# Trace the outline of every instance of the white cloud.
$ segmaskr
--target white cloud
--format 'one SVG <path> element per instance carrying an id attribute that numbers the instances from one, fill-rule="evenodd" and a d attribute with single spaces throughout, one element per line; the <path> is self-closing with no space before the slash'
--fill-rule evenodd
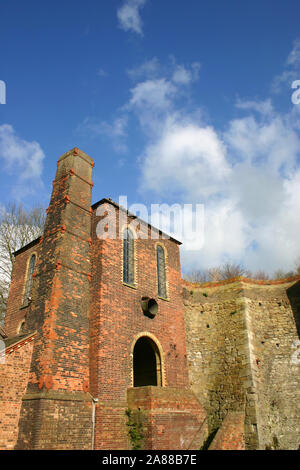
<path id="1" fill-rule="evenodd" d="M 17 136 L 12 126 L 8 124 L 4 124 L 0 126 L 0 157 L 3 161 L 5 171 L 9 174 L 14 174 L 16 178 L 14 189 L 19 193 L 23 191 L 24 193 L 32 192 L 36 186 L 40 186 L 42 184 L 41 177 L 45 155 L 38 142 L 29 142 L 22 139 Z M 27 185 L 30 181 L 30 186 Z"/>
<path id="2" fill-rule="evenodd" d="M 191 80 L 191 73 L 182 66 L 177 66 L 176 70 L 174 72 L 173 76 L 173 80 L 175 83 L 184 84 L 189 84 Z"/>
<path id="3" fill-rule="evenodd" d="M 170 107 L 171 103 L 172 96 L 175 94 L 176 90 L 175 86 L 169 81 L 163 78 L 164 79 L 152 80 L 147 80 L 136 85 L 131 91 L 131 98 L 128 106 L 142 108 L 146 106 L 147 108 L 166 109 Z"/>
<path id="4" fill-rule="evenodd" d="M 226 160 L 226 149 L 213 129 L 209 127 L 202 128 L 194 124 L 167 122 L 164 131 L 155 144 L 149 144 L 144 153 L 142 172 L 144 189 L 151 190 L 164 194 L 180 190 L 187 198 L 193 193 L 193 199 L 206 197 L 219 192 L 230 173 L 230 168 Z"/>
<path id="5" fill-rule="evenodd" d="M 161 64 L 157 58 L 157 57 L 147 60 L 140 65 L 127 70 L 127 73 L 130 78 L 135 81 L 142 80 L 151 80 L 160 78 L 171 82 L 175 85 L 187 85 L 199 78 L 199 71 L 202 65 L 198 62 L 194 62 L 188 67 L 181 64 L 177 64 L 175 57 L 171 55 L 166 63 Z"/>
<path id="6" fill-rule="evenodd" d="M 281 92 L 283 86 L 290 88 L 292 83 L 295 79 L 299 79 L 300 69 L 300 37 L 294 41 L 292 50 L 289 54 L 285 66 L 285 70 L 281 74 L 276 76 L 273 81 L 271 87 L 272 92 L 277 94 Z"/>
<path id="7" fill-rule="evenodd" d="M 299 38 L 294 41 L 294 43 L 293 48 L 289 55 L 287 59 L 287 65 L 294 67 L 300 68 L 300 38 Z"/>
<path id="8" fill-rule="evenodd" d="M 300 221 L 297 215 L 300 209 L 299 174 L 300 138 L 291 124 L 288 116 L 283 116 L 275 112 L 271 103 L 257 103 L 253 101 L 240 106 L 245 110 L 256 110 L 257 116 L 251 115 L 230 121 L 226 130 L 223 134 L 208 126 L 182 118 L 166 119 L 163 130 L 146 148 L 141 162 L 142 174 L 141 188 L 150 190 L 163 197 L 178 196 L 180 201 L 205 204 L 205 226 L 203 247 L 196 253 L 183 249 L 183 262 L 186 268 L 212 267 L 228 260 L 240 262 L 251 269 L 263 268 L 272 273 L 276 268 L 293 269 L 300 252 L 299 239 Z"/>
<path id="9" fill-rule="evenodd" d="M 193 247 L 198 247 L 198 251 L 190 251 L 190 241 L 184 237 L 188 251 L 182 250 L 184 269 L 213 267 L 226 261 L 241 262 L 251 270 L 265 269 L 270 273 L 279 268 L 286 270 L 293 269 L 300 252 L 299 238 L 300 220 L 298 216 L 300 208 L 300 126 L 299 109 L 295 105 L 287 115 L 277 112 L 270 98 L 262 101 L 240 99 L 234 104 L 242 116 L 231 120 L 222 132 L 207 124 L 201 113 L 191 112 L 189 96 L 190 85 L 198 78 L 200 65 L 196 62 L 188 67 L 178 63 L 171 57 L 171 64 L 163 66 L 154 58 L 128 72 L 129 77 L 138 82 L 131 88 L 129 101 L 121 110 L 121 115 L 129 120 L 132 115 L 136 116 L 146 140 L 144 149 L 139 158 L 141 172 L 140 191 L 147 191 L 167 202 L 205 204 L 204 240 L 193 241 Z M 116 138 L 127 137 L 122 122 L 113 121 L 111 125 L 101 123 L 100 130 Z M 298 47 L 295 43 L 286 67 L 295 67 L 298 63 Z"/>
<path id="10" fill-rule="evenodd" d="M 119 22 L 121 28 L 126 31 L 132 31 L 136 33 L 141 35 L 143 34 L 142 29 L 142 22 L 139 11 L 145 4 L 147 0 L 125 0 L 125 2 L 117 11 L 117 15 Z"/>
<path id="11" fill-rule="evenodd" d="M 126 136 L 127 116 L 121 116 L 114 119 L 112 125 L 104 121 L 99 121 L 95 119 L 90 118 L 86 118 L 83 123 L 79 125 L 79 130 L 87 130 L 96 135 L 106 135 L 114 137 L 121 137 Z"/>
<path id="12" fill-rule="evenodd" d="M 106 134 L 112 136 L 123 137 L 127 135 L 125 130 L 127 125 L 127 118 L 126 116 L 122 116 L 120 117 L 119 117 L 114 120 L 112 125 L 109 124 L 105 122 L 100 123 L 99 128 L 98 127 L 99 133 L 101 133 Z"/>
<path id="13" fill-rule="evenodd" d="M 124 106 L 124 110 L 128 113 L 134 113 L 137 117 L 141 127 L 143 130 L 150 138 L 160 132 L 169 113 L 171 113 L 173 108 L 173 100 L 175 99 L 177 91 L 177 87 L 170 81 L 165 78 L 148 80 L 138 83 L 135 87 L 130 90 L 131 97 L 127 105 Z"/>
<path id="14" fill-rule="evenodd" d="M 128 115 L 121 115 L 113 120 L 111 124 L 104 121 L 100 121 L 96 119 L 92 118 L 85 118 L 83 122 L 77 127 L 77 132 L 83 133 L 87 133 L 92 136 L 105 136 L 109 138 L 112 142 L 114 150 L 118 153 L 125 153 L 127 150 L 127 146 L 124 140 L 127 136 L 127 132 L 126 130 L 128 122 Z"/>
<path id="15" fill-rule="evenodd" d="M 299 151 L 299 137 L 292 127 L 286 122 L 284 117 L 279 115 L 275 115 L 267 119 L 250 116 L 240 119 L 236 119 L 231 121 L 225 134 L 225 139 L 231 149 L 231 155 L 241 160 L 250 162 L 255 167 L 267 164 L 269 173 L 276 174 L 283 174 L 287 175 L 294 169 Z"/>
<path id="16" fill-rule="evenodd" d="M 127 70 L 127 74 L 135 83 L 129 91 L 130 95 L 128 102 L 119 110 L 119 116 L 110 123 L 90 117 L 85 118 L 83 122 L 77 127 L 77 131 L 88 133 L 92 136 L 96 136 L 105 135 L 111 139 L 114 149 L 118 152 L 125 152 L 127 148 L 125 141 L 127 134 L 126 130 L 128 126 L 130 117 L 134 114 L 137 118 L 143 130 L 149 136 L 161 131 L 164 125 L 167 120 L 174 120 L 177 113 L 175 105 L 177 101 L 186 96 L 186 91 L 189 85 L 198 78 L 200 66 L 199 62 L 194 62 L 188 67 L 176 63 L 175 57 L 170 56 L 167 64 L 161 65 L 156 57 L 145 61 L 139 66 Z"/>
<path id="17" fill-rule="evenodd" d="M 264 100 L 266 101 L 262 101 L 248 100 L 250 101 L 242 100 L 238 99 L 236 103 L 236 107 L 240 109 L 247 110 L 251 110 L 255 111 L 264 115 L 272 115 L 274 111 L 272 103 L 270 99 Z"/>
<path id="18" fill-rule="evenodd" d="M 235 206 L 235 202 L 229 198 L 225 198 L 214 202 L 205 204 L 204 217 L 204 233 L 203 242 L 196 251 L 190 251 L 189 246 L 189 241 L 183 240 L 182 255 L 182 263 L 185 270 L 207 268 L 217 266 L 229 260 L 239 262 L 241 259 L 241 255 L 250 242 L 250 237 L 248 223 L 241 211 Z"/>
<path id="19" fill-rule="evenodd" d="M 182 65 L 177 65 L 173 74 L 172 78 L 174 83 L 186 85 L 191 83 L 191 81 L 198 79 L 200 67 L 200 63 L 196 62 L 191 65 L 191 69 L 190 70 L 186 68 Z"/>
<path id="20" fill-rule="evenodd" d="M 151 58 L 153 59 L 147 60 L 139 66 L 137 67 L 132 68 L 128 70 L 127 71 L 128 76 L 133 80 L 137 80 L 142 79 L 145 77 L 148 79 L 157 77 L 158 74 L 160 70 L 160 65 L 158 59 L 155 57 Z"/>
<path id="21" fill-rule="evenodd" d="M 183 97 L 186 98 L 186 91 L 189 85 L 198 78 L 198 74 L 200 66 L 198 62 L 193 63 L 189 68 L 182 65 L 178 65 L 174 57 L 170 57 L 170 64 L 162 66 L 155 57 L 150 61 L 144 62 L 141 66 L 131 70 L 130 74 L 132 79 L 143 78 L 130 91 L 131 97 L 127 105 L 124 106 L 123 111 L 132 112 L 136 114 L 143 129 L 149 136 L 161 132 L 167 121 L 174 121 L 177 117 L 178 108 L 177 104 Z M 182 119 L 186 117 L 185 112 Z"/>
<path id="22" fill-rule="evenodd" d="M 275 110 L 271 100 L 260 101 L 239 99 L 235 105 L 245 116 L 231 120 L 223 133 L 219 132 L 196 115 L 192 114 L 178 104 L 185 90 L 197 77 L 199 67 L 184 67 L 173 60 L 170 68 L 163 70 L 156 60 L 145 62 L 133 78 L 146 78 L 131 89 L 131 99 L 126 107 L 127 113 L 134 111 L 148 140 L 140 159 L 141 173 L 140 190 L 154 193 L 168 200 L 175 200 L 186 203 L 205 203 L 204 242 L 200 236 L 197 253 L 190 251 L 191 242 L 184 236 L 183 261 L 186 268 L 209 267 L 228 261 L 242 262 L 251 269 L 265 269 L 271 272 L 278 268 L 291 269 L 300 252 L 298 237 L 300 222 L 296 216 L 300 202 L 300 195 L 297 189 L 300 149 L 300 140 L 296 125 L 297 117 L 294 111 L 284 116 Z"/>

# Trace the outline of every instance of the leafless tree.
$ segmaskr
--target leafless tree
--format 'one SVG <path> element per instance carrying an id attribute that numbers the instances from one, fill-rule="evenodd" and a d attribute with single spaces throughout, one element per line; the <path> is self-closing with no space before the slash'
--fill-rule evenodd
<path id="1" fill-rule="evenodd" d="M 190 273 L 184 275 L 184 278 L 189 281 L 192 282 L 202 283 L 207 282 L 215 282 L 221 280 L 222 278 L 220 267 L 212 267 L 214 268 L 194 270 Z"/>
<path id="2" fill-rule="evenodd" d="M 250 277 L 251 275 L 250 271 L 245 269 L 241 264 L 235 263 L 224 263 L 220 268 L 222 279 L 230 279 L 235 277 L 240 276 Z"/>
<path id="3" fill-rule="evenodd" d="M 252 276 L 253 279 L 262 280 L 266 280 L 270 279 L 270 276 L 263 270 L 257 270 L 259 271 L 254 272 Z"/>
<path id="4" fill-rule="evenodd" d="M 208 269 L 196 270 L 184 276 L 186 280 L 193 282 L 215 282 L 226 279 L 230 279 L 234 277 L 241 276 L 246 276 L 250 277 L 251 274 L 250 271 L 245 269 L 242 265 L 233 263 L 226 263 L 220 266 L 214 267 Z"/>
<path id="5" fill-rule="evenodd" d="M 184 277 L 187 281 L 194 282 L 203 283 L 201 282 L 206 282 L 209 280 L 207 270 L 195 270 L 190 273 L 184 275 Z"/>
<path id="6" fill-rule="evenodd" d="M 274 279 L 284 279 L 292 276 L 296 273 L 293 271 L 289 271 L 287 272 L 281 269 L 279 269 L 275 271 L 272 277 Z"/>
<path id="7" fill-rule="evenodd" d="M 30 210 L 25 210 L 21 204 L 11 203 L 2 209 L 0 216 L 0 323 L 4 319 L 7 300 L 14 259 L 13 253 L 40 236 L 43 230 L 45 222 L 45 211 L 42 207 L 37 207 Z"/>
<path id="8" fill-rule="evenodd" d="M 298 275 L 300 275 L 300 258 L 298 258 L 298 260 L 296 262 L 295 274 Z"/>
<path id="9" fill-rule="evenodd" d="M 222 280 L 222 276 L 221 269 L 220 267 L 212 267 L 207 270 L 208 272 L 208 280 L 211 282 L 218 282 L 216 281 Z"/>
<path id="10" fill-rule="evenodd" d="M 300 258 L 295 262 L 295 271 L 286 271 L 282 269 L 276 270 L 271 276 L 263 270 L 259 270 L 253 273 L 249 270 L 245 268 L 240 264 L 232 262 L 228 262 L 224 264 L 219 266 L 206 269 L 196 270 L 190 273 L 185 274 L 184 278 L 189 281 L 202 283 L 203 282 L 216 282 L 221 280 L 230 279 L 240 276 L 261 280 L 278 279 L 282 279 L 290 277 L 294 275 L 300 275 Z"/>

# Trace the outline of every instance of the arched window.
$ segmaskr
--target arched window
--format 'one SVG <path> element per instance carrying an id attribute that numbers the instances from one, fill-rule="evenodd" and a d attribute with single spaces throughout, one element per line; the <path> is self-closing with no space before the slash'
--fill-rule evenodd
<path id="1" fill-rule="evenodd" d="M 157 346 L 151 338 L 144 336 L 139 338 L 135 344 L 133 352 L 133 387 L 150 386 L 148 385 L 157 386 L 162 386 L 162 371 L 160 354 Z"/>
<path id="2" fill-rule="evenodd" d="M 33 254 L 31 257 L 29 264 L 26 281 L 25 286 L 24 296 L 23 301 L 23 305 L 28 305 L 28 304 L 31 299 L 31 295 L 33 276 L 32 278 L 34 270 L 36 261 L 36 256 Z"/>
<path id="3" fill-rule="evenodd" d="M 167 299 L 166 276 L 165 256 L 164 249 L 159 244 L 157 247 L 157 269 L 158 291 L 158 296 Z"/>
<path id="4" fill-rule="evenodd" d="M 123 282 L 130 285 L 134 285 L 134 238 L 132 232 L 127 228 L 123 233 Z"/>
<path id="5" fill-rule="evenodd" d="M 20 334 L 24 333 L 25 329 L 25 320 L 22 320 L 18 327 L 17 333 Z"/>

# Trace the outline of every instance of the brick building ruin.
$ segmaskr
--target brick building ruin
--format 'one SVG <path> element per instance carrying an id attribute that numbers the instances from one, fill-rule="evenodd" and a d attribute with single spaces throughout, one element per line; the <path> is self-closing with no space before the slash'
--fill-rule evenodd
<path id="1" fill-rule="evenodd" d="M 179 241 L 165 235 L 108 199 L 103 199 L 91 206 L 93 159 L 75 147 L 60 157 L 43 235 L 16 252 L 4 328 L 0 330 L 0 343 L 5 351 L 0 364 L 0 449 L 131 449 L 135 445 L 128 431 L 132 424 L 139 430 L 142 449 L 201 449 L 210 441 L 209 449 L 297 449 L 300 443 L 300 294 L 300 276 L 272 282 L 238 278 L 217 283 L 193 284 L 181 279 Z"/>

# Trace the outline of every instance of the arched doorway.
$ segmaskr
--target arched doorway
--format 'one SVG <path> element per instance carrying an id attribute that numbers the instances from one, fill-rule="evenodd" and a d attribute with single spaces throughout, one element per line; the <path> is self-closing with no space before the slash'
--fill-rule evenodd
<path id="1" fill-rule="evenodd" d="M 156 345 L 152 339 L 146 336 L 142 336 L 136 341 L 133 352 L 133 386 L 136 387 L 152 385 L 153 386 L 162 386 L 161 371 L 161 360 L 159 351 Z"/>

